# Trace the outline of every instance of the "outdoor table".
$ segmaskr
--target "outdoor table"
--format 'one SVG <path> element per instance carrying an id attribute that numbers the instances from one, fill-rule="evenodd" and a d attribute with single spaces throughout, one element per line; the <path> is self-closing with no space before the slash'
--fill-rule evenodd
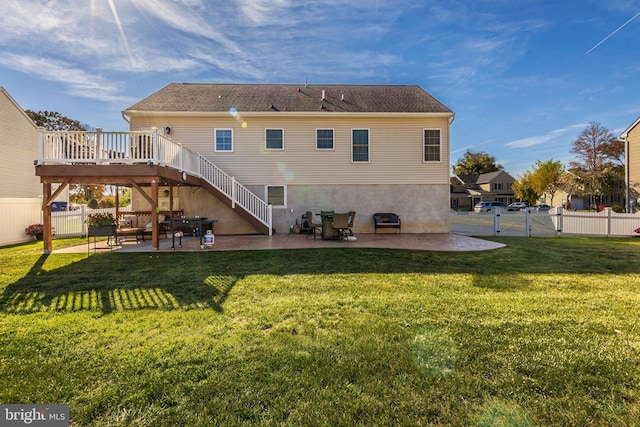
<path id="1" fill-rule="evenodd" d="M 199 235 L 200 242 L 200 246 L 203 246 L 203 226 L 211 226 L 211 230 L 214 224 L 218 220 L 210 220 L 206 217 L 199 217 L 182 217 L 172 218 L 169 220 L 171 224 L 172 244 L 172 249 L 175 249 L 175 245 L 176 229 L 185 228 L 190 228 L 194 233 Z M 182 247 L 182 233 L 179 236 L 179 247 Z"/>
<path id="2" fill-rule="evenodd" d="M 338 238 L 338 232 L 332 228 L 333 218 L 333 212 L 320 212 L 322 213 L 315 214 L 320 216 L 322 220 L 322 232 L 321 236 L 323 240 L 330 240 Z"/>

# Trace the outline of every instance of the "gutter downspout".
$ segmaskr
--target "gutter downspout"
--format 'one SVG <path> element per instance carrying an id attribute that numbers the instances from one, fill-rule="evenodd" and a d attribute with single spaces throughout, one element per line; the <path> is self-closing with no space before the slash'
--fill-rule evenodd
<path id="1" fill-rule="evenodd" d="M 630 194 L 631 196 L 630 187 L 629 154 L 629 143 L 628 138 L 624 138 L 620 137 L 618 141 L 624 142 L 625 168 L 625 186 L 626 212 L 631 214 L 631 205 Z"/>
<path id="2" fill-rule="evenodd" d="M 125 121 L 126 122 L 130 125 L 131 124 L 130 121 L 125 114 L 125 111 L 122 111 L 121 113 L 122 117 Z"/>

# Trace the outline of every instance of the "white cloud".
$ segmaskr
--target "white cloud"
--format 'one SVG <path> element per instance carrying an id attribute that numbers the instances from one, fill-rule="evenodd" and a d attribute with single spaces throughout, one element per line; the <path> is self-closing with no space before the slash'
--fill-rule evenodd
<path id="1" fill-rule="evenodd" d="M 131 102 L 130 98 L 119 95 L 121 88 L 116 84 L 98 75 L 92 74 L 76 68 L 71 64 L 42 58 L 38 58 L 30 56 L 23 56 L 12 54 L 0 56 L 0 64 L 28 74 L 35 75 L 47 80 L 66 84 L 69 88 L 68 93 L 81 97 L 101 100 L 104 101 Z"/>
<path id="2" fill-rule="evenodd" d="M 567 133 L 571 131 L 574 131 L 579 128 L 585 128 L 589 124 L 577 124 L 575 125 L 571 125 L 565 128 L 553 130 L 548 133 L 547 134 L 529 137 L 512 141 L 505 144 L 506 147 L 515 148 L 523 148 L 530 147 L 547 143 L 555 140 L 558 138 L 565 138 Z"/>
<path id="3" fill-rule="evenodd" d="M 242 50 L 232 41 L 219 31 L 205 19 L 201 13 L 203 5 L 195 2 L 189 2 L 178 5 L 162 0 L 131 0 L 141 13 L 154 16 L 169 28 L 218 42 L 226 49 L 240 55 Z M 191 8 L 184 6 L 191 5 Z M 198 6 L 193 9 L 193 5 Z"/>
<path id="4" fill-rule="evenodd" d="M 254 25 L 272 25 L 283 22 L 281 21 L 286 14 L 286 10 L 289 6 L 289 2 L 286 0 L 239 0 L 239 7 L 244 16 Z"/>

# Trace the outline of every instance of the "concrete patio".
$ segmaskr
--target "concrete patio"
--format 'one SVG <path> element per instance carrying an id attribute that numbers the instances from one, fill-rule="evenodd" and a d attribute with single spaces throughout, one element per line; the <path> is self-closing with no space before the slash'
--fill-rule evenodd
<path id="1" fill-rule="evenodd" d="M 481 251 L 502 248 L 504 244 L 489 241 L 471 237 L 453 234 L 403 234 L 379 233 L 375 234 L 358 234 L 355 241 L 322 240 L 318 237 L 315 241 L 311 236 L 296 234 L 277 234 L 272 236 L 258 235 L 216 235 L 214 244 L 208 247 L 201 247 L 199 237 L 182 237 L 182 247 L 178 247 L 178 238 L 175 239 L 175 249 L 172 249 L 172 238 L 161 239 L 159 250 L 152 250 L 150 240 L 137 243 L 132 239 L 113 247 L 108 246 L 106 240 L 98 241 L 94 251 L 94 243 L 92 239 L 89 246 L 83 245 L 55 250 L 55 244 L 53 253 L 61 253 L 104 252 L 108 250 L 115 252 L 217 251 L 244 250 L 332 248 L 381 248 L 452 252 Z"/>

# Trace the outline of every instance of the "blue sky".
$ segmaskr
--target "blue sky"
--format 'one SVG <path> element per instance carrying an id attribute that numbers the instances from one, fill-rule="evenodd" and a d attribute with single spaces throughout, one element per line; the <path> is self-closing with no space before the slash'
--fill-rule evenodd
<path id="1" fill-rule="evenodd" d="M 516 178 L 537 160 L 572 160 L 571 143 L 592 120 L 619 134 L 640 116 L 640 0 L 574 1 L 552 0 L 448 0 L 324 0 L 2 0 L 0 19 L 0 83 L 24 109 L 56 111 L 87 124 L 107 130 L 128 130 L 120 111 L 172 82 L 355 84 L 418 84 L 457 113 L 452 128 L 452 164 L 468 150 L 488 152 Z"/>

